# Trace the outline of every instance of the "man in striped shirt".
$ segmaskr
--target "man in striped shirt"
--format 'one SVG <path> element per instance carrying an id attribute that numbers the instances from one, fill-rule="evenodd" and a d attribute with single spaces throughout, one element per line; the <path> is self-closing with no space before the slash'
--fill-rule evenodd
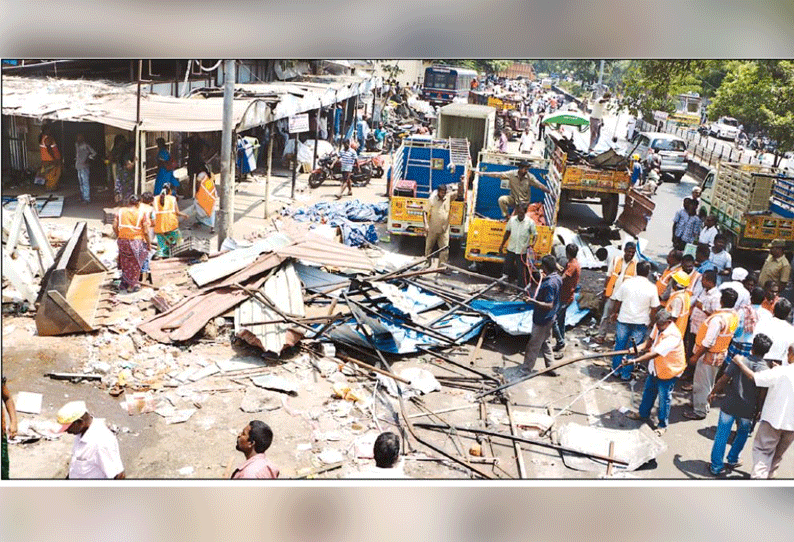
<path id="1" fill-rule="evenodd" d="M 354 149 L 350 148 L 350 141 L 346 139 L 343 143 L 343 149 L 339 154 L 339 159 L 341 164 L 342 180 L 341 192 L 338 196 L 339 199 L 344 195 L 345 187 L 348 187 L 348 195 L 352 196 L 352 187 L 351 176 L 357 155 L 357 153 Z"/>

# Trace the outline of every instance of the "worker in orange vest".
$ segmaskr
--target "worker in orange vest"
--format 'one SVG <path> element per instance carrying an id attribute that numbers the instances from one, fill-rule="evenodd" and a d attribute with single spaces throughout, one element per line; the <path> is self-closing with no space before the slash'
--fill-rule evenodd
<path id="1" fill-rule="evenodd" d="M 683 255 L 682 251 L 674 249 L 667 254 L 667 267 L 656 281 L 657 291 L 659 296 L 662 301 L 666 301 L 669 296 L 666 292 L 668 290 L 670 279 L 674 273 L 681 269 L 681 263 Z"/>
<path id="2" fill-rule="evenodd" d="M 636 267 L 638 260 L 636 256 L 636 244 L 633 242 L 627 242 L 624 246 L 623 255 L 618 255 L 614 257 L 610 263 L 607 273 L 604 290 L 602 292 L 601 296 L 605 303 L 597 334 L 594 340 L 597 344 L 603 344 L 607 331 L 610 326 L 609 315 L 613 312 L 613 308 L 615 304 L 614 295 L 618 288 L 627 277 L 636 276 Z"/>
<path id="3" fill-rule="evenodd" d="M 210 233 L 214 233 L 215 216 L 215 208 L 218 198 L 216 188 L 213 177 L 202 171 L 198 174 L 197 179 L 199 183 L 195 199 L 195 207 L 197 223 L 201 223 L 210 227 Z"/>
<path id="4" fill-rule="evenodd" d="M 675 317 L 665 309 L 661 309 L 656 315 L 656 325 L 642 348 L 646 352 L 632 361 L 638 363 L 649 361 L 648 372 L 638 413 L 634 412 L 627 413 L 628 418 L 638 420 L 648 420 L 657 396 L 659 397 L 657 433 L 661 435 L 666 430 L 670 409 L 672 391 L 678 378 L 686 368 L 686 359 L 683 338 L 678 327 L 674 325 Z"/>
<path id="5" fill-rule="evenodd" d="M 665 309 L 672 314 L 675 319 L 675 324 L 681 332 L 682 338 L 686 332 L 689 318 L 691 303 L 691 295 L 688 289 L 690 282 L 690 276 L 682 269 L 680 269 L 672 275 L 670 283 L 672 292 L 668 299 Z"/>
<path id="6" fill-rule="evenodd" d="M 694 351 L 689 361 L 690 365 L 696 365 L 693 383 L 692 398 L 692 411 L 687 411 L 682 415 L 689 419 L 704 419 L 709 411 L 708 396 L 712 390 L 720 366 L 724 361 L 733 336 L 739 324 L 739 319 L 734 307 L 738 298 L 738 293 L 730 287 L 721 291 L 720 304 L 721 308 L 708 317 L 701 325 L 696 335 Z"/>
<path id="7" fill-rule="evenodd" d="M 113 230 L 117 236 L 118 254 L 118 266 L 121 270 L 122 274 L 119 290 L 123 292 L 134 292 L 140 289 L 139 283 L 143 264 L 148 257 L 148 252 L 150 247 L 149 238 L 150 221 L 146 213 L 139 205 L 139 199 L 135 194 L 127 197 L 126 206 L 120 208 L 114 219 Z"/>
<path id="8" fill-rule="evenodd" d="M 183 241 L 179 227 L 178 217 L 187 217 L 187 215 L 179 211 L 178 205 L 175 196 L 171 195 L 172 188 L 169 183 L 165 183 L 161 192 L 154 200 L 154 231 L 156 235 L 158 244 L 158 256 L 164 258 L 170 257 L 172 248 Z"/>

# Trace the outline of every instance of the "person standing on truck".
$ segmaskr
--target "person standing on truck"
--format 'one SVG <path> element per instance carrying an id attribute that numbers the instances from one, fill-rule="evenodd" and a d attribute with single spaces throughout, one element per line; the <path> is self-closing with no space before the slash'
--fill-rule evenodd
<path id="1" fill-rule="evenodd" d="M 522 256 L 526 255 L 528 247 L 533 246 L 537 236 L 537 229 L 533 220 L 526 216 L 526 207 L 525 203 L 518 203 L 515 213 L 507 222 L 504 235 L 499 249 L 500 253 L 504 252 L 505 256 L 502 280 L 514 282 L 517 274 L 518 283 L 523 289 L 526 285 Z M 508 248 L 505 253 L 505 244 Z"/>
<path id="2" fill-rule="evenodd" d="M 439 265 L 443 266 L 448 260 L 449 231 L 450 227 L 449 217 L 451 201 L 447 196 L 447 189 L 446 185 L 440 185 L 432 195 L 426 201 L 423 214 L 424 226 L 427 232 L 425 250 L 425 257 L 429 256 L 434 251 L 437 244 L 438 249 L 442 249 L 439 255 Z"/>
<path id="3" fill-rule="evenodd" d="M 520 203 L 524 203 L 528 205 L 530 201 L 531 187 L 537 188 L 546 193 L 550 193 L 550 191 L 546 186 L 529 174 L 529 162 L 524 161 L 518 164 L 518 170 L 510 170 L 502 172 L 487 172 L 479 170 L 473 170 L 482 176 L 488 176 L 497 178 L 508 181 L 509 185 L 510 194 L 502 196 L 498 198 L 498 203 L 502 213 L 504 222 L 508 220 L 509 214 L 509 208 L 514 207 Z"/>
<path id="4" fill-rule="evenodd" d="M 778 291 L 784 290 L 789 281 L 791 273 L 791 266 L 784 255 L 785 243 L 784 239 L 774 239 L 770 246 L 770 252 L 762 267 L 759 279 L 759 284 L 765 284 L 767 280 L 774 280 L 778 285 Z"/>
<path id="5" fill-rule="evenodd" d="M 603 122 L 604 111 L 607 103 L 611 97 L 611 93 L 607 92 L 593 104 L 590 116 L 590 141 L 588 149 L 589 151 L 593 149 L 597 143 L 600 136 L 601 129 Z"/>

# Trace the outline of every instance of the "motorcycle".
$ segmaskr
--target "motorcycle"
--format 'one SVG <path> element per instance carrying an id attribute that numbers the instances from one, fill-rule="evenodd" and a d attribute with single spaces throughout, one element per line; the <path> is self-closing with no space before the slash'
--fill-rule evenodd
<path id="1" fill-rule="evenodd" d="M 381 154 L 375 154 L 362 157 L 362 160 L 367 167 L 371 170 L 372 176 L 378 178 L 382 178 L 385 172 L 384 168 L 385 164 L 385 160 Z"/>
<path id="2" fill-rule="evenodd" d="M 338 153 L 334 152 L 325 155 L 318 159 L 318 167 L 309 174 L 308 184 L 312 188 L 319 187 L 327 178 L 342 181 L 343 177 Z M 368 184 L 372 177 L 371 160 L 359 158 L 355 162 L 351 176 L 351 182 L 358 186 L 364 186 Z"/>

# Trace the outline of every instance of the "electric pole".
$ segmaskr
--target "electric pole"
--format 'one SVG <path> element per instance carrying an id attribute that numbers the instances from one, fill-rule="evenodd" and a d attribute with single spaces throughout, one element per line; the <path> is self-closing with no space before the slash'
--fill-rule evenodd
<path id="1" fill-rule="evenodd" d="M 224 90 L 222 136 L 221 141 L 221 185 L 218 215 L 218 250 L 226 238 L 233 237 L 234 210 L 233 205 L 234 183 L 234 173 L 232 169 L 233 100 L 234 96 L 235 72 L 235 60 L 224 60 Z"/>

